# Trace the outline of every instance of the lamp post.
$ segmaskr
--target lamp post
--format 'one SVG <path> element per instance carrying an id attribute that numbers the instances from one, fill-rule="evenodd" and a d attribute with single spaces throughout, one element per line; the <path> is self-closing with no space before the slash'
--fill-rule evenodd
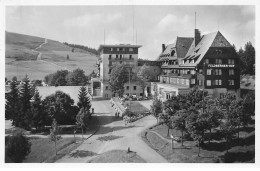
<path id="1" fill-rule="evenodd" d="M 130 71 L 131 67 L 129 65 L 129 109 L 131 112 L 131 106 L 130 95 L 130 90 L 131 92 L 130 88 L 131 90 L 130 85 Z"/>
<path id="2" fill-rule="evenodd" d="M 203 73 L 204 77 L 203 88 L 203 114 L 204 112 L 205 108 L 204 110 L 205 107 L 204 94 L 205 87 L 206 79 L 205 64 L 206 64 L 204 61 L 203 66 Z"/>

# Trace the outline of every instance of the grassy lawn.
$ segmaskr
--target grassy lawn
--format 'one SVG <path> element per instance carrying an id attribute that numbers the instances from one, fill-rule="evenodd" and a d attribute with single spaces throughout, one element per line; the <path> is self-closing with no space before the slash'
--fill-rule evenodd
<path id="1" fill-rule="evenodd" d="M 149 109 L 148 109 L 141 104 L 137 101 L 125 101 L 123 104 L 123 106 L 130 108 L 129 106 L 131 105 L 131 111 L 134 112 L 140 112 L 140 113 L 149 111 Z"/>
<path id="2" fill-rule="evenodd" d="M 53 142 L 50 142 L 48 138 L 30 138 L 30 142 L 32 143 L 31 150 L 31 152 L 27 157 L 25 161 L 24 159 L 24 163 L 34 163 L 49 162 L 53 162 L 58 159 L 65 155 L 71 151 L 77 148 L 80 144 L 81 143 L 74 143 L 74 138 L 63 138 L 60 140 L 59 140 L 57 144 L 58 154 L 59 155 L 55 156 L 55 147 Z"/>
<path id="3" fill-rule="evenodd" d="M 109 151 L 99 155 L 99 156 L 91 160 L 90 163 L 145 163 L 145 160 L 143 159 L 134 152 L 131 152 L 127 153 L 127 151 L 119 150 L 112 150 L 114 151 Z"/>
<path id="4" fill-rule="evenodd" d="M 238 139 L 234 136 L 233 139 L 230 143 L 229 153 L 226 153 L 226 144 L 223 139 L 213 140 L 211 142 L 205 141 L 205 143 L 202 147 L 200 152 L 200 156 L 198 156 L 198 150 L 197 143 L 191 140 L 184 141 L 184 147 L 181 146 L 181 143 L 174 143 L 174 147 L 172 150 L 170 138 L 167 135 L 167 127 L 164 125 L 160 125 L 154 127 L 145 133 L 145 131 L 142 135 L 143 140 L 150 146 L 154 149 L 161 155 L 170 162 L 177 163 L 209 163 L 224 162 L 228 163 L 233 162 L 239 162 L 254 163 L 255 157 L 255 135 L 254 130 L 250 129 L 250 131 L 241 131 L 241 134 L 243 138 Z M 172 133 L 176 136 L 180 136 L 180 131 L 170 130 L 170 134 Z M 160 134 L 163 138 L 159 137 L 156 133 Z"/>

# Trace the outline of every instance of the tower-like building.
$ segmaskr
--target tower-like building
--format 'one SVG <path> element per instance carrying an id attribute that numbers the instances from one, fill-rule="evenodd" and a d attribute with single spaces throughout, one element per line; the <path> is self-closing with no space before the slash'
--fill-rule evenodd
<path id="1" fill-rule="evenodd" d="M 117 45 L 105 45 L 103 44 L 99 46 L 98 51 L 100 52 L 100 56 L 98 60 L 99 80 L 101 84 L 100 87 L 100 96 L 104 97 L 105 98 L 111 98 L 112 96 L 112 92 L 110 91 L 110 87 L 108 83 L 113 66 L 120 64 L 124 64 L 124 65 L 129 67 L 132 68 L 132 72 L 136 73 L 138 68 L 138 49 L 142 46 L 140 45 L 121 44 Z M 128 82 L 125 85 L 125 94 L 129 95 L 129 88 L 130 90 L 130 95 L 132 95 L 143 96 L 141 87 L 139 86 L 137 82 L 133 81 L 130 81 L 130 87 Z"/>

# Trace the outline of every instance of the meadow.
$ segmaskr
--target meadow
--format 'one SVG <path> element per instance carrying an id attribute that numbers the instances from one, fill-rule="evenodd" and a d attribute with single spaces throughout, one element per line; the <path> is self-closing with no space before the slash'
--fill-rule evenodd
<path id="1" fill-rule="evenodd" d="M 5 62 L 5 76 L 10 80 L 14 75 L 20 80 L 25 77 L 26 73 L 29 76 L 30 80 L 38 79 L 43 80 L 45 75 L 56 72 L 58 70 L 65 69 L 71 71 L 75 69 L 80 68 L 84 70 L 86 75 L 88 75 L 94 70 L 97 72 L 95 67 L 97 56 L 86 51 L 79 49 L 75 48 L 73 53 L 72 48 L 60 42 L 48 39 L 48 43 L 44 45 L 36 51 L 42 52 L 42 56 L 41 60 L 37 61 L 38 53 L 31 50 L 34 49 L 46 41 L 42 38 L 14 33 L 6 32 L 6 39 Z M 69 56 L 69 60 L 67 60 L 67 55 Z"/>

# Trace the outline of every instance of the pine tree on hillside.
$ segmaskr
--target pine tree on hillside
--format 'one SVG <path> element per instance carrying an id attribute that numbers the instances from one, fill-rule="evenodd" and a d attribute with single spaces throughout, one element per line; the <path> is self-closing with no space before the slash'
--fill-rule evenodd
<path id="1" fill-rule="evenodd" d="M 88 93 L 86 87 L 82 86 L 83 87 L 80 87 L 78 98 L 79 98 L 79 102 L 77 104 L 80 110 L 82 107 L 84 108 L 88 111 L 89 111 L 91 107 L 91 103 L 89 97 L 87 95 Z"/>
<path id="2" fill-rule="evenodd" d="M 23 80 L 23 83 L 20 92 L 20 96 L 21 110 L 19 114 L 20 116 L 20 118 L 19 118 L 21 122 L 20 121 L 19 126 L 23 128 L 28 129 L 30 128 L 32 116 L 31 111 L 31 104 L 30 100 L 31 100 L 33 96 L 32 93 L 32 88 L 29 83 L 30 82 L 28 77 L 27 74 Z"/>
<path id="3" fill-rule="evenodd" d="M 44 126 L 46 121 L 46 117 L 43 106 L 42 102 L 41 97 L 39 94 L 38 90 L 36 89 L 33 97 L 33 101 L 31 106 L 32 118 L 32 126 L 36 128 L 36 131 L 38 131 Z"/>
<path id="4" fill-rule="evenodd" d="M 8 93 L 6 93 L 5 113 L 5 119 L 13 120 L 12 121 L 12 125 L 16 126 L 16 118 L 19 112 L 20 107 L 19 102 L 19 91 L 17 86 L 17 82 L 16 81 L 12 81 L 10 85 L 10 87 L 11 91 Z"/>

